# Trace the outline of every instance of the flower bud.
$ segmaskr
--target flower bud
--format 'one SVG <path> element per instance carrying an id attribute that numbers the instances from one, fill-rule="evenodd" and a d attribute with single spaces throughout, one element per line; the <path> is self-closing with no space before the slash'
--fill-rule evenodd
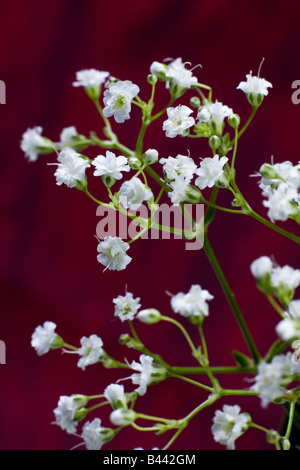
<path id="1" fill-rule="evenodd" d="M 267 163 L 264 163 L 261 167 L 259 171 L 263 178 L 270 179 L 278 178 L 279 176 L 277 172 L 273 166 Z"/>
<path id="2" fill-rule="evenodd" d="M 240 123 L 240 118 L 238 114 L 233 114 L 228 117 L 228 124 L 235 129 L 237 129 L 239 127 Z"/>
<path id="3" fill-rule="evenodd" d="M 149 84 L 154 85 L 156 84 L 158 80 L 157 76 L 153 73 L 151 75 L 150 73 L 147 77 L 147 80 Z"/>
<path id="4" fill-rule="evenodd" d="M 129 425 L 134 422 L 137 416 L 135 412 L 133 410 L 129 409 L 120 408 L 118 409 L 113 411 L 110 415 L 110 420 L 114 425 L 119 426 L 125 426 Z"/>
<path id="5" fill-rule="evenodd" d="M 213 151 L 215 154 L 216 149 L 218 149 L 221 144 L 221 141 L 219 137 L 215 135 L 214 135 L 210 137 L 209 142 L 208 142 L 210 147 Z"/>
<path id="6" fill-rule="evenodd" d="M 190 106 L 192 107 L 199 108 L 201 104 L 201 102 L 199 98 L 200 97 L 195 96 L 190 99 Z"/>
<path id="7" fill-rule="evenodd" d="M 154 149 L 148 149 L 142 157 L 143 162 L 148 165 L 150 165 L 158 161 L 158 151 Z"/>
<path id="8" fill-rule="evenodd" d="M 153 308 L 148 308 L 150 309 L 146 309 L 142 310 L 138 313 L 136 318 L 142 322 L 143 323 L 148 324 L 152 324 L 156 323 L 160 321 L 162 316 L 158 310 Z"/>

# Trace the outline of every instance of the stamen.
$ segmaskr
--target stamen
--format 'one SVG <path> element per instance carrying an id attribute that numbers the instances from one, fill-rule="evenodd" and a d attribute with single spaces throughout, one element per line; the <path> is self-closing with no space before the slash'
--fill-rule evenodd
<path id="1" fill-rule="evenodd" d="M 258 76 L 257 74 L 258 78 L 260 77 L 260 73 L 262 65 L 265 59 L 266 58 L 262 58 L 262 60 L 259 67 L 258 72 Z"/>

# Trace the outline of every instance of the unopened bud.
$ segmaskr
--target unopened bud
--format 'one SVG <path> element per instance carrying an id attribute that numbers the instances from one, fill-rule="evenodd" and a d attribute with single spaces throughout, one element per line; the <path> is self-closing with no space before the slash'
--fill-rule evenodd
<path id="1" fill-rule="evenodd" d="M 141 166 L 141 161 L 136 157 L 129 157 L 128 162 L 129 165 L 131 169 L 139 169 Z"/>
<path id="2" fill-rule="evenodd" d="M 261 167 L 259 171 L 263 178 L 270 179 L 278 178 L 279 176 L 277 172 L 274 167 L 270 164 L 266 163 L 264 163 Z"/>
<path id="3" fill-rule="evenodd" d="M 152 324 L 156 323 L 160 321 L 162 316 L 158 310 L 153 308 L 148 308 L 150 309 L 146 309 L 142 310 L 138 313 L 136 318 L 139 320 L 143 323 L 148 324 Z"/>
<path id="4" fill-rule="evenodd" d="M 147 76 L 147 80 L 149 84 L 154 85 L 157 83 L 158 79 L 156 75 L 154 74 L 150 74 Z"/>
<path id="5" fill-rule="evenodd" d="M 158 161 L 158 151 L 154 149 L 148 149 L 142 157 L 143 162 L 148 165 L 150 165 Z"/>
<path id="6" fill-rule="evenodd" d="M 215 135 L 213 135 L 209 140 L 209 145 L 212 150 L 213 150 L 214 154 L 215 152 L 219 147 L 221 145 L 221 141 L 219 137 Z"/>
<path id="7" fill-rule="evenodd" d="M 119 426 L 125 426 L 129 425 L 134 422 L 137 416 L 134 410 L 121 408 L 120 409 L 114 410 L 110 415 L 110 420 L 114 425 Z"/>
<path id="8" fill-rule="evenodd" d="M 228 124 L 235 129 L 237 129 L 239 127 L 240 123 L 240 118 L 238 114 L 233 114 L 228 117 Z"/>
<path id="9" fill-rule="evenodd" d="M 201 104 L 201 102 L 199 98 L 200 97 L 195 96 L 190 99 L 190 106 L 197 108 L 199 108 Z"/>

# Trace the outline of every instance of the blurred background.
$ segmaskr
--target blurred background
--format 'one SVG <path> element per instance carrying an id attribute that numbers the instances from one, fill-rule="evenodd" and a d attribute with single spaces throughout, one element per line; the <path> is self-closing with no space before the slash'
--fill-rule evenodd
<path id="1" fill-rule="evenodd" d="M 80 338 L 94 333 L 103 338 L 105 351 L 119 359 L 138 360 L 138 354 L 118 344 L 120 334 L 130 331 L 114 315 L 113 299 L 127 290 L 140 299 L 143 308 L 154 307 L 171 316 L 170 298 L 166 293 L 187 292 L 192 284 L 199 284 L 215 296 L 210 305 L 210 315 L 204 325 L 212 365 L 235 365 L 231 349 L 249 352 L 227 302 L 203 250 L 186 252 L 184 240 L 139 240 L 129 248 L 133 260 L 123 272 L 104 271 L 96 258 L 97 206 L 79 191 L 56 185 L 53 166 L 46 165 L 55 161 L 55 155 L 41 156 L 36 163 L 28 163 L 20 149 L 21 136 L 28 127 L 42 126 L 44 135 L 57 142 L 63 127 L 75 125 L 79 133 L 88 135 L 90 129 L 101 135 L 102 124 L 92 103 L 82 90 L 72 87 L 76 71 L 87 68 L 109 71 L 112 75 L 139 85 L 142 99 L 148 99 L 150 90 L 146 79 L 151 63 L 169 57 L 202 65 L 194 71 L 200 82 L 213 86 L 213 97 L 232 108 L 245 123 L 252 109 L 237 86 L 251 70 L 256 74 L 261 60 L 265 58 L 260 75 L 274 84 L 247 132 L 240 140 L 237 159 L 237 181 L 253 209 L 266 216 L 257 179 L 251 177 L 264 162 L 300 161 L 298 143 L 300 107 L 292 103 L 292 81 L 300 79 L 299 34 L 299 2 L 290 0 L 282 1 L 153 0 L 144 2 L 59 0 L 48 2 L 2 0 L 0 20 L 0 79 L 6 83 L 6 104 L 1 106 L 1 225 L 0 262 L 1 300 L 0 339 L 6 343 L 6 365 L 0 365 L 0 449 L 68 449 L 80 442 L 53 424 L 53 411 L 61 395 L 102 393 L 107 385 L 130 374 L 123 371 L 103 369 L 101 365 L 90 366 L 84 372 L 76 366 L 77 358 L 55 350 L 39 358 L 30 345 L 31 335 L 35 328 L 48 319 L 58 324 L 57 332 L 69 343 L 79 346 Z M 274 328 L 279 319 L 257 288 L 249 270 L 250 262 L 262 255 L 273 256 L 279 264 L 300 268 L 300 253 L 297 245 L 247 217 L 218 213 L 210 230 L 210 239 L 259 349 L 264 355 L 276 337 Z M 232 399 L 218 403 L 195 417 L 188 428 L 174 444 L 173 449 L 224 449 L 214 441 L 210 430 L 214 411 L 225 404 L 238 404 L 260 425 L 276 429 L 283 418 L 282 409 L 274 405 L 262 410 L 259 399 Z M 197 388 L 169 378 L 164 383 L 149 388 L 145 397 L 138 400 L 136 410 L 172 418 L 181 418 L 206 398 Z M 137 326 L 137 331 L 149 349 L 160 354 L 173 365 L 194 365 L 185 341 L 173 325 Z M 162 120 L 151 127 L 145 137 L 145 148 L 157 148 L 161 158 L 189 152 L 198 164 L 199 159 L 210 155 L 208 147 L 197 139 L 167 139 L 161 129 Z M 172 434 L 158 436 L 124 429 L 105 449 L 162 448 Z M 134 109 L 131 120 L 113 127 L 125 145 L 134 147 L 140 122 L 139 111 Z M 250 430 L 237 441 L 237 449 L 270 449 L 262 432 Z M 244 377 L 220 377 L 223 387 L 248 387 Z M 157 107 L 164 106 L 170 97 L 161 83 Z M 102 409 L 93 415 L 101 417 L 103 426 L 109 426 L 108 413 Z M 100 179 L 96 179 L 92 189 L 99 198 L 103 192 Z M 298 225 L 287 222 L 283 227 L 299 234 Z M 196 342 L 198 336 L 186 321 L 186 326 Z M 229 196 L 221 194 L 219 202 L 227 205 Z M 127 392 L 134 389 L 130 380 L 124 383 Z M 89 155 L 96 156 L 100 151 L 91 148 Z"/>

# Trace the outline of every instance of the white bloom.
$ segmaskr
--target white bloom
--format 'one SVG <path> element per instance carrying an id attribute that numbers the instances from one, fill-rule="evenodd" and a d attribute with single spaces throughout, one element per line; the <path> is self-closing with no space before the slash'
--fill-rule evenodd
<path id="1" fill-rule="evenodd" d="M 287 265 L 282 267 L 278 266 L 274 267 L 271 276 L 271 285 L 273 289 L 279 288 L 283 287 L 287 289 L 293 289 L 297 288 L 300 284 L 300 269 L 294 269 Z"/>
<path id="2" fill-rule="evenodd" d="M 185 63 L 183 63 L 181 58 L 177 58 L 176 60 L 172 61 L 169 65 L 167 70 L 165 74 L 167 78 L 171 79 L 174 84 L 178 85 L 181 89 L 190 88 L 192 86 L 197 84 L 197 78 L 193 76 L 191 71 L 185 68 Z"/>
<path id="3" fill-rule="evenodd" d="M 132 179 L 123 183 L 120 189 L 120 201 L 126 209 L 137 210 L 144 201 L 149 201 L 153 196 L 152 191 L 147 188 L 137 177 L 133 177 Z"/>
<path id="4" fill-rule="evenodd" d="M 121 408 L 114 410 L 110 415 L 110 421 L 116 426 L 125 426 L 131 424 L 136 418 L 136 414 L 132 409 L 128 409 Z"/>
<path id="5" fill-rule="evenodd" d="M 224 123 L 224 119 L 232 115 L 234 111 L 226 105 L 224 105 L 216 100 L 214 103 L 210 103 L 206 102 L 204 106 L 199 109 L 198 117 L 199 123 L 206 122 L 209 126 L 213 128 L 214 132 L 218 134 L 222 134 Z"/>
<path id="6" fill-rule="evenodd" d="M 187 194 L 186 194 L 189 188 L 189 184 L 186 182 L 184 178 L 178 178 L 173 181 L 170 185 L 172 187 L 172 191 L 168 193 L 169 198 L 170 196 L 171 201 L 174 206 L 178 206 L 181 203 L 186 201 L 187 199 Z"/>
<path id="7" fill-rule="evenodd" d="M 39 126 L 33 128 L 29 128 L 23 133 L 20 146 L 22 151 L 24 152 L 29 161 L 33 162 L 37 160 L 40 153 L 49 153 L 55 150 L 52 143 L 49 139 L 44 138 L 41 134 L 43 129 Z"/>
<path id="8" fill-rule="evenodd" d="M 56 341 L 58 336 L 55 332 L 56 324 L 50 321 L 46 321 L 42 326 L 38 326 L 35 330 L 32 335 L 31 345 L 36 351 L 38 355 L 42 355 L 48 352 L 54 345 Z"/>
<path id="9" fill-rule="evenodd" d="M 292 300 L 289 305 L 288 310 L 289 311 L 285 313 L 292 319 L 296 319 L 300 318 L 300 300 Z"/>
<path id="10" fill-rule="evenodd" d="M 77 130 L 75 126 L 70 126 L 68 127 L 63 129 L 60 135 L 60 145 L 63 146 L 67 146 L 72 143 L 73 138 L 78 136 L 78 134 Z"/>
<path id="11" fill-rule="evenodd" d="M 161 63 L 157 61 L 155 61 L 151 64 L 150 69 L 151 74 L 157 75 L 158 77 L 162 76 L 165 77 L 165 75 L 168 70 L 168 65 Z"/>
<path id="12" fill-rule="evenodd" d="M 103 442 L 103 438 L 102 433 L 103 429 L 101 426 L 101 420 L 98 418 L 96 418 L 91 422 L 88 421 L 84 424 L 81 437 L 83 438 L 87 449 L 90 450 L 100 450 L 102 446 Z"/>
<path id="13" fill-rule="evenodd" d="M 300 300 L 292 300 L 289 305 L 287 312 L 285 312 L 286 317 L 277 324 L 276 328 L 276 332 L 282 340 L 287 341 L 295 337 L 300 337 Z"/>
<path id="14" fill-rule="evenodd" d="M 56 423 L 60 426 L 62 430 L 66 430 L 66 432 L 71 434 L 76 432 L 77 422 L 75 419 L 75 415 L 78 410 L 83 407 L 87 403 L 87 399 L 82 395 L 73 395 L 71 396 L 61 396 L 59 400 L 58 405 L 56 409 L 54 409 L 54 414 L 56 419 Z"/>
<path id="15" fill-rule="evenodd" d="M 125 269 L 130 262 L 132 258 L 127 255 L 126 252 L 129 248 L 129 244 L 125 242 L 119 237 L 115 237 L 107 236 L 104 241 L 100 242 L 97 248 L 99 254 L 97 257 L 98 262 L 104 265 L 107 269 L 114 270 L 121 270 Z"/>
<path id="16" fill-rule="evenodd" d="M 80 342 L 82 347 L 78 349 L 77 353 L 82 356 L 79 360 L 77 364 L 80 369 L 85 370 L 86 366 L 94 364 L 98 362 L 103 353 L 103 340 L 94 334 L 89 337 L 90 338 L 85 337 L 85 336 L 81 338 Z"/>
<path id="17" fill-rule="evenodd" d="M 122 123 L 126 120 L 130 118 L 131 104 L 132 99 L 138 94 L 140 90 L 138 86 L 134 84 L 130 81 L 126 80 L 127 81 L 120 81 L 116 83 L 111 83 L 108 88 L 104 93 L 104 103 L 105 107 L 103 110 L 104 116 L 109 117 L 114 116 L 115 121 L 118 123 Z"/>
<path id="18" fill-rule="evenodd" d="M 290 187 L 294 187 L 297 190 L 300 186 L 300 177 L 299 164 L 294 166 L 290 161 L 286 161 L 272 165 L 268 164 L 263 164 L 260 169 L 260 173 L 262 174 L 262 178 L 261 182 L 263 186 L 270 185 L 277 187 L 281 182 L 287 183 Z"/>
<path id="19" fill-rule="evenodd" d="M 264 95 L 264 96 L 268 95 L 268 88 L 271 87 L 272 89 L 272 84 L 266 80 L 258 77 L 256 76 L 252 76 L 252 72 L 246 75 L 246 77 L 247 81 L 243 81 L 238 85 L 237 89 L 241 89 L 246 95 L 253 94 L 254 96 L 259 95 Z"/>
<path id="20" fill-rule="evenodd" d="M 269 257 L 265 256 L 261 256 L 261 257 L 257 259 L 251 263 L 250 268 L 251 272 L 255 279 L 259 280 L 264 278 L 268 275 L 271 274 L 273 264 L 271 259 Z"/>
<path id="21" fill-rule="evenodd" d="M 204 189 L 208 187 L 210 188 L 219 182 L 223 182 L 224 178 L 223 171 L 224 166 L 228 160 L 228 158 L 224 156 L 219 159 L 219 155 L 216 155 L 212 158 L 205 158 L 201 161 L 199 169 L 195 170 L 198 177 L 195 181 L 195 183 L 200 189 Z"/>
<path id="22" fill-rule="evenodd" d="M 192 285 L 187 295 L 181 292 L 173 296 L 171 300 L 171 304 L 172 308 L 175 313 L 179 313 L 185 317 L 195 316 L 197 317 L 208 316 L 209 312 L 207 301 L 208 301 L 214 298 L 207 290 L 202 289 L 200 285 Z"/>
<path id="23" fill-rule="evenodd" d="M 166 133 L 166 136 L 172 138 L 176 137 L 178 135 L 187 135 L 188 129 L 194 125 L 195 121 L 193 117 L 190 117 L 190 114 L 194 111 L 188 107 L 184 105 L 180 105 L 176 107 L 171 107 L 167 109 L 168 119 L 163 122 L 163 129 Z"/>
<path id="24" fill-rule="evenodd" d="M 140 385 L 135 390 L 141 397 L 145 394 L 147 390 L 147 386 L 152 383 L 151 374 L 153 371 L 153 358 L 144 354 L 140 355 L 140 364 L 134 361 L 129 365 L 133 369 L 139 373 L 132 374 L 130 378 L 131 378 L 133 384 Z"/>
<path id="25" fill-rule="evenodd" d="M 126 408 L 127 404 L 126 395 L 125 397 L 124 391 L 124 387 L 123 385 L 115 384 L 109 384 L 111 385 L 107 386 L 104 392 L 104 395 L 111 405 L 113 409 L 122 408 Z"/>
<path id="26" fill-rule="evenodd" d="M 78 87 L 81 86 L 86 87 L 90 87 L 99 86 L 104 83 L 106 79 L 109 75 L 109 72 L 98 71 L 98 70 L 91 68 L 93 69 L 87 69 L 76 72 L 76 81 L 72 83 L 74 87 Z"/>
<path id="27" fill-rule="evenodd" d="M 69 147 L 65 147 L 60 153 L 58 159 L 61 163 L 58 164 L 58 167 L 54 175 L 56 178 L 56 184 L 59 185 L 66 184 L 70 188 L 76 187 L 77 183 L 85 181 L 85 170 L 91 166 L 88 160 L 83 158 L 73 149 Z"/>
<path id="28" fill-rule="evenodd" d="M 255 378 L 255 383 L 250 389 L 259 394 L 262 403 L 262 407 L 266 408 L 271 402 L 285 393 L 285 388 L 281 385 L 286 375 L 290 373 L 291 359 L 289 355 L 279 355 L 274 357 L 271 363 L 261 361 L 258 366 L 258 373 Z"/>
<path id="29" fill-rule="evenodd" d="M 235 450 L 235 440 L 243 434 L 247 430 L 249 426 L 250 416 L 245 413 L 240 413 L 241 409 L 238 405 L 231 406 L 229 405 L 223 405 L 223 411 L 219 410 L 216 411 L 213 421 L 212 431 L 215 441 L 226 446 L 228 450 Z"/>
<path id="30" fill-rule="evenodd" d="M 268 208 L 268 216 L 273 223 L 277 220 L 286 221 L 290 215 L 293 215 L 297 209 L 295 207 L 292 203 L 295 202 L 299 203 L 299 198 L 297 190 L 293 187 L 288 186 L 284 183 L 280 183 L 277 188 L 268 194 L 268 201 L 263 201 L 263 205 Z"/>
<path id="31" fill-rule="evenodd" d="M 124 156 L 120 156 L 116 157 L 114 153 L 108 150 L 106 152 L 106 156 L 102 155 L 97 156 L 92 163 L 96 168 L 94 172 L 94 176 L 101 176 L 105 175 L 119 180 L 122 178 L 122 172 L 130 172 L 130 167 L 129 167 L 127 158 Z"/>
<path id="32" fill-rule="evenodd" d="M 140 298 L 135 298 L 134 300 L 132 293 L 126 293 L 125 297 L 120 295 L 116 298 L 112 300 L 115 305 L 115 316 L 118 316 L 122 322 L 126 320 L 133 320 L 135 315 L 140 307 L 141 306 L 140 302 L 139 304 Z"/>
<path id="33" fill-rule="evenodd" d="M 182 155 L 178 154 L 175 158 L 173 157 L 164 158 L 160 159 L 160 163 L 163 165 L 163 169 L 167 176 L 168 180 L 174 180 L 180 177 L 185 179 L 186 183 L 188 183 L 192 180 L 195 170 L 196 172 L 197 167 L 192 158 L 187 156 Z"/>

